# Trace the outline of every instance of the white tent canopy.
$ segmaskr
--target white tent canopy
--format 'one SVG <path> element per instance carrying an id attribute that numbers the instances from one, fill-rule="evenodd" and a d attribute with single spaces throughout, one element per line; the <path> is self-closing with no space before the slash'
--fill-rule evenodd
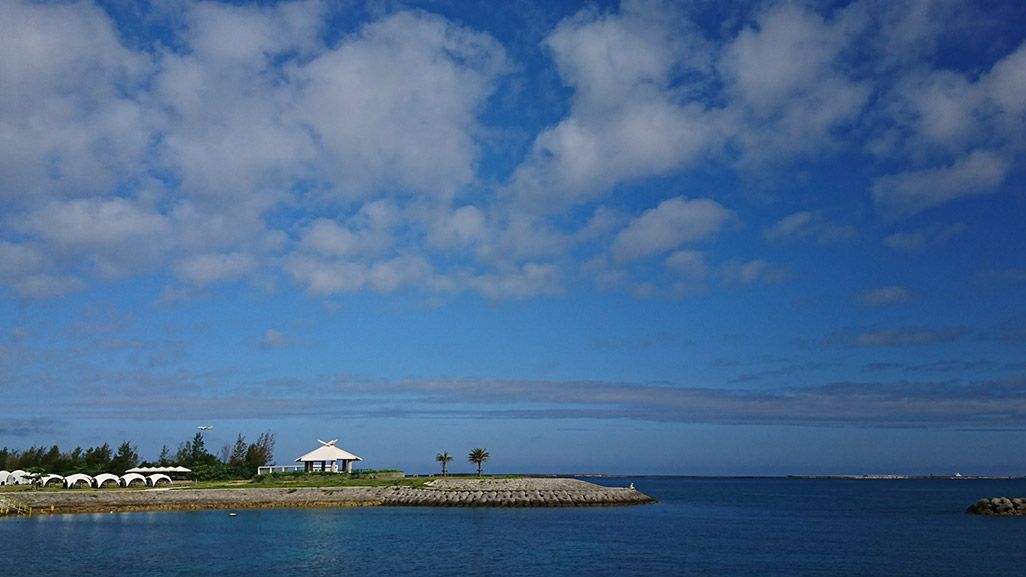
<path id="1" fill-rule="evenodd" d="M 162 474 L 181 473 L 190 473 L 192 470 L 181 466 L 167 466 L 165 467 L 137 467 L 126 470 L 125 473 L 151 474 L 158 473 Z"/>
<path id="2" fill-rule="evenodd" d="M 165 481 L 170 485 L 172 482 L 171 478 L 168 475 L 160 473 L 155 473 L 150 475 L 146 476 L 146 481 L 148 485 L 152 487 L 156 487 L 160 482 Z"/>
<path id="3" fill-rule="evenodd" d="M 64 482 L 64 477 L 60 475 L 54 474 L 48 474 L 39 479 L 39 486 L 45 486 L 52 482 Z"/>
<path id="4" fill-rule="evenodd" d="M 115 485 L 119 485 L 119 477 L 113 474 L 109 473 L 102 473 L 95 476 L 93 480 L 95 488 L 100 488 L 106 483 L 113 481 Z"/>
<path id="5" fill-rule="evenodd" d="M 64 478 L 64 484 L 65 488 L 73 488 L 79 483 L 84 483 L 88 486 L 93 486 L 94 480 L 91 476 L 79 473 L 77 474 L 70 475 Z"/>
<path id="6" fill-rule="evenodd" d="M 336 446 L 337 439 L 327 442 L 317 440 L 323 446 L 297 458 L 294 462 L 304 462 L 306 472 L 319 471 L 339 472 L 338 461 L 342 461 L 342 469 L 348 473 L 352 473 L 352 462 L 361 461 L 360 457 Z M 320 467 L 315 466 L 320 462 Z"/>
<path id="7" fill-rule="evenodd" d="M 120 483 L 122 487 L 130 487 L 133 482 L 141 482 L 145 487 L 146 483 L 146 479 L 143 475 L 136 473 L 127 473 L 121 477 Z"/>

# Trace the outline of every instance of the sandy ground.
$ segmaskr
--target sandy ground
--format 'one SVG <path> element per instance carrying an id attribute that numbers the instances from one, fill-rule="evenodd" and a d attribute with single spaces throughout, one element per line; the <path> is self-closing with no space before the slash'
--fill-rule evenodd
<path id="1" fill-rule="evenodd" d="M 20 492 L 13 496 L 33 509 L 33 514 L 60 513 L 263 508 L 386 506 L 451 506 L 546 507 L 622 505 L 653 502 L 650 498 L 634 489 L 622 488 L 607 488 L 575 479 L 487 479 L 439 479 L 424 488 L 397 487 L 238 488 L 224 489 L 153 489 L 148 490 L 82 489 L 63 491 Z"/>

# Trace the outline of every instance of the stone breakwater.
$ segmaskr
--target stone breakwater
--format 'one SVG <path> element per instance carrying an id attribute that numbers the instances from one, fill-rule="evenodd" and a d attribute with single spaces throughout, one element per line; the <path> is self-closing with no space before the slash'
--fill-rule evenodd
<path id="1" fill-rule="evenodd" d="M 439 479 L 431 482 L 423 488 L 392 487 L 385 495 L 382 505 L 403 505 L 491 507 L 561 507 L 639 504 L 654 502 L 651 498 L 632 488 L 609 488 L 574 479 L 533 479 Z"/>
<path id="2" fill-rule="evenodd" d="M 79 490 L 52 492 L 20 492 L 17 497 L 32 510 L 32 514 L 220 509 L 290 508 L 329 508 L 377 506 L 504 507 L 561 507 L 629 505 L 655 502 L 651 498 L 632 488 L 608 488 L 573 479 L 438 479 L 421 488 L 397 486 L 371 487 L 234 488 L 226 489 Z"/>
<path id="3" fill-rule="evenodd" d="M 981 515 L 1018 516 L 1026 516 L 1026 498 L 993 497 L 995 498 L 984 498 L 977 501 L 967 509 L 966 513 Z"/>

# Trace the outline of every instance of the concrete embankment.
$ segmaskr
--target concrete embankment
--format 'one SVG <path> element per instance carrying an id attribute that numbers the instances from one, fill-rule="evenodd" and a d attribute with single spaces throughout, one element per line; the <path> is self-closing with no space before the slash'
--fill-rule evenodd
<path id="1" fill-rule="evenodd" d="M 228 489 L 82 490 L 26 492 L 17 493 L 20 501 L 31 508 L 33 514 L 66 513 L 224 509 L 395 506 L 486 507 L 560 507 L 628 505 L 654 502 L 651 498 L 632 488 L 608 488 L 573 479 L 438 479 L 421 488 L 399 486 L 369 487 L 234 488 Z"/>
<path id="2" fill-rule="evenodd" d="M 981 499 L 976 502 L 967 509 L 966 513 L 981 515 L 1016 516 L 1026 516 L 1026 498 L 993 497 Z"/>

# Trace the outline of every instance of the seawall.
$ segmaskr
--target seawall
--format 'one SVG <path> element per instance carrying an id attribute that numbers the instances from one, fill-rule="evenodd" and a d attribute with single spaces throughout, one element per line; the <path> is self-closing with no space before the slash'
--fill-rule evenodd
<path id="1" fill-rule="evenodd" d="M 323 487 L 267 488 L 120 490 L 116 489 L 21 492 L 17 494 L 18 499 L 32 509 L 32 514 L 225 509 L 396 506 L 478 507 L 553 507 L 612 506 L 650 503 L 654 500 L 633 488 L 609 488 L 573 479 L 487 479 L 438 479 L 421 488 L 397 486 L 373 487 Z"/>

